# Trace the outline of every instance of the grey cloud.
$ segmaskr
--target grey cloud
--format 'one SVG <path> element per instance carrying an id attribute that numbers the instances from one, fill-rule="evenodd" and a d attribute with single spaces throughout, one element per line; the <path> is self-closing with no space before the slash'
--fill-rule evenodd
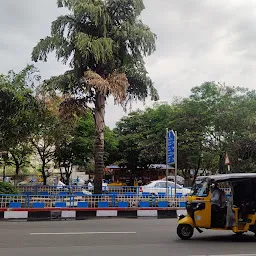
<path id="1" fill-rule="evenodd" d="M 255 13 L 255 4 L 251 1 L 206 1 L 189 1 L 160 0 L 157 5 L 153 0 L 144 1 L 148 7 L 143 17 L 154 31 L 158 32 L 157 53 L 147 60 L 148 68 L 156 84 L 163 99 L 169 100 L 174 94 L 183 96 L 188 95 L 189 90 L 192 86 L 199 85 L 206 80 L 225 81 L 229 84 L 234 85 L 241 85 L 253 88 L 255 84 L 247 78 L 249 74 L 254 77 L 252 70 L 254 65 L 250 59 L 254 57 L 255 27 L 256 22 Z M 152 16 L 151 8 L 156 12 L 162 14 L 150 19 Z"/>
<path id="2" fill-rule="evenodd" d="M 55 0 L 9 0 L 7 1 L 2 1 L 0 11 L 0 55 L 4 62 L 0 61 L 0 73 L 5 73 L 11 69 L 15 69 L 15 72 L 21 70 L 26 64 L 31 63 L 31 53 L 33 48 L 40 39 L 48 35 L 49 36 L 51 23 L 57 16 L 63 13 L 63 9 L 58 9 Z M 43 77 L 46 78 L 55 75 L 53 71 L 58 70 L 57 75 L 67 69 L 56 62 L 53 58 L 49 58 L 50 62 L 46 64 L 42 63 L 38 63 L 36 64 L 41 70 Z"/>
<path id="3" fill-rule="evenodd" d="M 221 41 L 227 45 L 230 50 L 242 51 L 247 46 L 255 42 L 255 30 L 256 26 L 252 25 L 256 23 L 255 10 L 255 3 L 248 1 L 237 2 L 241 4 L 234 4 L 237 1 L 225 1 L 218 0 L 214 1 L 210 0 L 198 1 L 189 0 L 185 1 L 165 0 L 160 0 L 156 5 L 154 0 L 144 1 L 148 7 L 143 16 L 144 20 L 148 22 L 153 31 L 157 31 L 158 36 L 157 47 L 157 56 L 161 55 L 166 56 L 166 51 L 172 55 L 184 55 L 188 58 L 195 58 L 206 52 L 213 51 L 217 43 Z M 150 19 L 153 11 L 162 14 Z"/>

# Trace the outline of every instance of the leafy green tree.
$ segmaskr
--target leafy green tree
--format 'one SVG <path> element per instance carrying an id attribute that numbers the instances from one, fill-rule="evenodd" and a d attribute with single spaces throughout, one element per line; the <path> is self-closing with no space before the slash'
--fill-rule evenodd
<path id="1" fill-rule="evenodd" d="M 68 184 L 72 171 L 74 165 L 78 166 L 84 170 L 88 169 L 93 161 L 95 144 L 95 126 L 93 116 L 89 111 L 82 117 L 76 117 L 72 119 L 66 119 L 60 118 L 60 122 L 57 130 L 62 136 L 56 141 L 55 148 L 55 159 L 58 165 L 64 169 L 64 172 L 61 172 L 63 180 Z M 116 158 L 118 142 L 116 136 L 111 129 L 110 130 L 106 125 L 105 130 L 105 151 L 104 158 L 106 165 L 114 162 Z"/>
<path id="2" fill-rule="evenodd" d="M 55 160 L 62 171 L 64 168 L 64 172 L 61 171 L 62 178 L 68 185 L 73 168 L 74 164 L 75 165 L 85 169 L 88 167 L 93 157 L 94 147 L 94 133 L 95 129 L 92 115 L 89 114 L 82 118 L 76 117 L 70 120 L 70 119 L 63 120 L 63 118 L 60 118 L 60 122 L 58 127 L 58 131 L 63 135 L 55 141 Z"/>
<path id="3" fill-rule="evenodd" d="M 207 82 L 199 86 L 193 88 L 190 97 L 181 101 L 177 106 L 179 110 L 176 119 L 176 126 L 179 133 L 179 166 L 188 170 L 193 168 L 196 174 L 200 168 L 223 173 L 227 171 L 224 162 L 226 151 L 230 155 L 234 170 L 238 171 L 243 161 L 239 160 L 237 155 L 242 142 L 248 142 L 249 135 L 252 131 L 247 128 L 254 128 L 253 121 L 250 123 L 253 116 L 255 116 L 255 93 L 244 88 L 237 88 L 225 86 L 211 82 Z"/>
<path id="4" fill-rule="evenodd" d="M 155 36 L 146 25 L 145 26 L 139 18 L 144 8 L 143 0 L 120 0 L 116 1 L 90 0 L 58 0 L 58 6 L 67 8 L 71 13 L 58 17 L 52 24 L 51 35 L 40 41 L 34 49 L 32 55 L 32 59 L 36 61 L 40 60 L 47 61 L 47 55 L 54 50 L 56 53 L 56 58 L 64 63 L 69 63 L 71 70 L 61 76 L 53 78 L 48 82 L 48 87 L 59 89 L 65 93 L 69 93 L 72 100 L 66 99 L 71 104 L 86 106 L 90 103 L 94 104 L 93 112 L 96 130 L 95 138 L 95 193 L 102 193 L 102 181 L 104 166 L 104 156 L 105 106 L 106 98 L 110 95 L 114 96 L 116 103 L 121 103 L 125 105 L 132 100 L 143 100 L 150 94 L 153 99 L 157 99 L 158 95 L 147 73 L 143 57 L 151 54 L 155 49 Z"/>
<path id="5" fill-rule="evenodd" d="M 237 88 L 220 85 L 212 82 L 208 82 L 200 86 L 192 89 L 192 94 L 190 97 L 190 101 L 198 104 L 198 107 L 204 115 L 207 122 L 205 123 L 204 142 L 205 150 L 213 153 L 212 158 L 215 158 L 217 153 L 219 160 L 218 172 L 222 173 L 226 171 L 224 164 L 225 154 L 228 150 L 232 155 L 233 147 L 237 141 L 241 139 L 248 128 L 247 118 L 254 114 L 255 107 L 248 108 L 248 95 L 252 95 L 253 93 L 244 88 Z"/>
<path id="6" fill-rule="evenodd" d="M 234 172 L 240 169 L 249 170 L 253 170 L 254 166 L 255 147 L 253 141 L 255 137 L 255 112 L 256 100 L 255 92 L 242 88 L 225 87 L 211 82 L 206 82 L 200 86 L 193 88 L 190 96 L 175 102 L 171 105 L 161 104 L 143 111 L 139 111 L 132 113 L 127 117 L 122 118 L 117 124 L 116 130 L 119 140 L 119 162 L 127 166 L 131 169 L 136 169 L 137 166 L 146 167 L 151 163 L 165 163 L 165 127 L 178 131 L 178 168 L 182 171 L 184 178 L 190 179 L 190 171 L 194 170 L 196 176 L 200 169 L 215 172 L 226 172 L 226 168 L 224 164 L 225 153 L 229 152 Z"/>
<path id="7" fill-rule="evenodd" d="M 73 165 L 75 157 L 74 153 L 72 149 L 71 144 L 72 143 L 71 138 L 66 137 L 60 142 L 62 143 L 57 144 L 55 150 L 55 158 L 57 162 L 60 169 L 61 176 L 64 181 L 65 184 L 69 184 L 70 180 L 70 177 L 72 173 Z M 64 172 L 62 171 L 63 169 L 64 167 Z"/>
<path id="8" fill-rule="evenodd" d="M 6 76 L 1 74 L 0 79 L 0 147 L 2 151 L 9 152 L 11 155 L 16 168 L 16 175 L 18 175 L 21 167 L 25 164 L 28 157 L 31 152 L 29 148 L 29 138 L 36 128 L 36 126 L 33 117 L 38 114 L 39 108 L 36 98 L 34 96 L 33 91 L 40 79 L 38 70 L 33 66 L 28 66 L 19 73 L 11 71 Z"/>
<path id="9" fill-rule="evenodd" d="M 171 122 L 174 129 L 178 131 L 178 167 L 182 172 L 185 179 L 189 182 L 190 178 L 190 170 L 195 170 L 195 177 L 202 166 L 205 138 L 204 136 L 206 127 L 209 121 L 209 116 L 205 114 L 205 107 L 201 105 L 201 103 L 189 98 L 176 103 L 175 108 L 174 115 Z"/>
<path id="10" fill-rule="evenodd" d="M 172 106 L 165 104 L 157 105 L 153 108 L 149 108 L 144 111 L 140 111 L 134 112 L 123 118 L 118 122 L 115 131 L 117 133 L 119 141 L 119 163 L 126 166 L 134 172 L 136 171 L 137 167 L 146 168 L 151 164 L 159 163 L 158 164 L 165 163 L 165 137 L 166 127 L 169 127 L 174 114 Z"/>
<path id="11" fill-rule="evenodd" d="M 64 180 L 65 184 L 69 184 L 70 178 L 70 177 L 72 173 L 73 164 L 75 160 L 75 153 L 72 147 L 73 139 L 73 127 L 69 125 L 71 124 L 68 122 L 66 122 L 60 119 L 59 121 L 60 121 L 57 127 L 56 127 L 58 131 L 61 135 L 56 137 L 54 143 L 55 143 L 54 156 L 54 160 L 57 164 L 57 166 L 59 166 L 62 179 Z M 64 173 L 63 171 L 64 168 Z"/>
<path id="12" fill-rule="evenodd" d="M 34 150 L 39 157 L 41 164 L 41 170 L 44 185 L 46 185 L 48 176 L 47 169 L 48 165 L 54 161 L 55 157 L 55 146 L 56 142 L 62 135 L 61 130 L 58 130 L 59 126 L 59 115 L 58 117 L 59 109 L 59 104 L 60 100 L 57 98 L 53 98 L 46 96 L 39 91 L 37 98 L 40 106 L 40 110 L 39 114 L 34 117 L 34 122 L 36 126 L 36 131 L 30 136 L 31 143 Z"/>
<path id="13" fill-rule="evenodd" d="M 41 162 L 41 170 L 44 185 L 46 185 L 47 181 L 48 174 L 47 173 L 47 166 L 54 160 L 55 156 L 55 149 L 56 131 L 56 122 L 55 118 L 46 114 L 46 116 L 42 116 L 39 120 L 38 127 L 38 131 L 34 133 L 32 137 L 31 136 L 31 141 L 32 145 L 39 157 Z"/>
<path id="14" fill-rule="evenodd" d="M 166 104 L 157 104 L 152 108 L 146 109 L 143 115 L 142 124 L 142 128 L 143 140 L 141 141 L 141 145 L 142 149 L 140 153 L 140 157 L 139 158 L 145 168 L 151 164 L 162 164 L 166 162 L 166 147 L 165 143 L 166 139 L 166 128 L 173 129 L 175 128 L 172 123 L 174 115 L 174 110 L 173 106 Z"/>
<path id="15" fill-rule="evenodd" d="M 126 167 L 134 172 L 140 164 L 139 160 L 141 149 L 142 151 L 141 145 L 143 137 L 141 133 L 142 116 L 143 112 L 139 111 L 130 113 L 127 117 L 122 118 L 117 124 L 115 131 L 118 137 L 119 143 L 119 152 L 118 156 L 119 160 L 119 164 Z"/>
<path id="16" fill-rule="evenodd" d="M 255 145 L 256 133 L 256 94 L 255 89 L 251 91 L 247 89 L 243 89 L 243 93 L 239 93 L 239 99 L 237 102 L 236 112 L 237 118 L 236 131 L 237 139 L 228 145 L 227 150 L 229 153 L 229 157 L 231 161 L 231 171 L 234 172 L 238 171 L 241 172 L 256 172 L 255 160 L 256 162 L 256 149 Z"/>
<path id="17" fill-rule="evenodd" d="M 74 164 L 75 164 L 85 169 L 88 168 L 93 159 L 94 153 L 95 136 L 94 138 L 95 131 L 95 127 L 93 117 L 90 113 L 84 117 L 79 119 L 76 129 L 75 128 L 73 140 L 71 147 L 75 155 L 75 159 Z"/>
<path id="18" fill-rule="evenodd" d="M 11 161 L 9 160 L 9 156 L 7 151 L 2 151 L 0 157 L 1 155 L 0 162 L 1 166 L 3 167 L 3 181 L 5 181 L 6 175 L 6 167 L 9 165 L 11 165 Z"/>
<path id="19" fill-rule="evenodd" d="M 118 146 L 119 146 L 118 142 L 118 138 L 114 131 L 110 129 L 110 128 L 106 126 L 105 129 L 105 140 L 104 145 L 105 143 L 104 157 L 104 161 L 105 165 L 109 165 L 115 163 L 118 159 Z"/>
<path id="20" fill-rule="evenodd" d="M 11 162 L 15 167 L 15 172 L 17 176 L 19 175 L 21 168 L 26 166 L 30 163 L 30 159 L 29 158 L 33 152 L 31 144 L 30 145 L 29 141 L 25 141 L 20 143 L 14 147 L 10 147 L 9 150 L 9 152 L 11 156 Z"/>

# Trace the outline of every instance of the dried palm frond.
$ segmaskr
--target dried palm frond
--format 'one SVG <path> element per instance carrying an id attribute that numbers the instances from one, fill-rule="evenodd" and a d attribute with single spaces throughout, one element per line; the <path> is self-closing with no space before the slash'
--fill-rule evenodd
<path id="1" fill-rule="evenodd" d="M 115 72 L 111 74 L 105 79 L 95 72 L 91 71 L 84 72 L 84 76 L 83 80 L 88 87 L 93 88 L 97 91 L 101 93 L 105 96 L 111 95 L 114 97 L 115 103 L 121 104 L 125 101 L 127 94 L 127 90 L 129 86 L 128 80 L 125 74 L 121 73 Z"/>
<path id="2" fill-rule="evenodd" d="M 116 103 L 120 104 L 125 101 L 125 100 L 127 96 L 127 92 L 129 85 L 128 79 L 124 73 L 114 73 L 110 75 L 109 75 L 107 79 L 107 80 L 109 83 L 109 92 L 114 98 Z"/>
<path id="3" fill-rule="evenodd" d="M 108 81 L 100 76 L 100 75 L 95 72 L 91 71 L 86 71 L 84 74 L 84 80 L 87 86 L 91 88 L 94 88 L 95 90 L 100 92 L 105 95 L 107 94 L 109 85 Z"/>

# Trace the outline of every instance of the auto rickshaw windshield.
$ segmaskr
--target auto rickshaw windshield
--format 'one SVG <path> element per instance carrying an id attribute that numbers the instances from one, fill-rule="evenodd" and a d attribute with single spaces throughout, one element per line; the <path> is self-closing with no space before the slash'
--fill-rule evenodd
<path id="1" fill-rule="evenodd" d="M 197 180 L 195 183 L 193 190 L 193 191 L 192 195 L 202 197 L 206 197 L 208 195 L 209 189 L 208 182 L 205 180 Z"/>

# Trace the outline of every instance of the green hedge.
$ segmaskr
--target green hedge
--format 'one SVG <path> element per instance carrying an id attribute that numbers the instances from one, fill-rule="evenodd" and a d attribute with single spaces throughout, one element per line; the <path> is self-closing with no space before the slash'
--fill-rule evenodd
<path id="1" fill-rule="evenodd" d="M 11 184 L 6 182 L 0 182 L 0 194 L 18 194 L 18 190 Z"/>

